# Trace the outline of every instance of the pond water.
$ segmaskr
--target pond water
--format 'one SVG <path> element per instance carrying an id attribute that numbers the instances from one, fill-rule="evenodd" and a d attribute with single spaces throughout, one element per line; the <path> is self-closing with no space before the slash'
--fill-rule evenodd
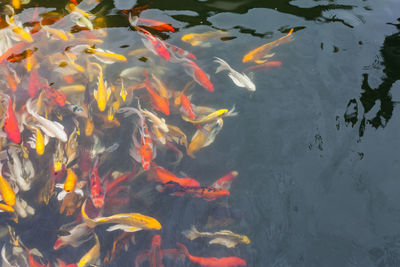
<path id="1" fill-rule="evenodd" d="M 39 32 L 32 33 L 33 41 L 10 39 L 11 45 L 26 44 L 8 55 L 4 47 L 7 37 L 2 35 L 1 54 L 2 114 L 7 115 L 8 99 L 12 99 L 19 123 L 25 120 L 21 146 L 12 142 L 5 124 L 2 146 L 3 175 L 16 190 L 19 184 L 12 181 L 13 152 L 22 162 L 25 150 L 36 174 L 31 177 L 31 189 L 16 194 L 35 209 L 34 215 L 5 212 L 0 215 L 2 246 L 12 266 L 25 262 L 26 249 L 10 242 L 9 225 L 26 248 L 39 250 L 43 257 L 35 256 L 37 263 L 61 266 L 59 259 L 70 264 L 77 263 L 95 244 L 94 234 L 99 238 L 100 254 L 95 257 L 93 264 L 103 266 L 135 266 L 135 260 L 149 252 L 155 235 L 161 235 L 161 249 L 177 249 L 177 243 L 183 243 L 194 257 L 240 257 L 249 266 L 400 266 L 400 176 L 400 118 L 397 105 L 400 100 L 400 6 L 398 0 L 296 1 L 277 0 L 265 1 L 227 1 L 217 0 L 157 1 L 102 0 L 66 1 L 32 1 L 15 10 L 14 18 L 30 30 L 36 26 Z M 69 230 L 81 222 L 81 208 L 85 201 L 90 218 L 126 213 L 139 213 L 155 218 L 163 229 L 144 229 L 124 237 L 126 242 L 109 262 L 113 243 L 125 230 L 107 231 L 110 224 L 99 225 L 90 230 L 88 241 L 76 247 L 53 248 L 62 226 L 68 224 Z M 138 98 L 142 107 L 182 130 L 191 144 L 194 133 L 218 134 L 190 158 L 184 145 L 172 137 L 165 145 L 157 136 L 153 120 L 146 118 L 147 130 L 137 115 L 125 116 L 122 107 L 138 107 Z M 44 100 L 37 113 L 63 125 L 68 138 L 79 128 L 77 155 L 68 155 L 68 143 L 51 137 L 42 156 L 26 143 L 41 123 L 26 107 L 33 96 L 34 110 Z M 172 182 L 165 184 L 155 176 L 156 165 L 164 167 L 179 177 L 193 177 L 207 190 L 219 178 L 233 171 L 239 172 L 229 188 L 229 195 L 210 199 L 195 186 L 185 187 Z M 47 195 L 50 201 L 43 201 L 43 190 L 50 182 L 63 183 L 68 173 L 64 169 L 73 169 L 80 181 L 86 181 L 82 193 L 69 215 L 60 214 L 61 202 L 56 198 L 62 187 Z M 249 238 L 251 244 L 239 243 L 232 249 L 219 244 L 209 244 L 210 238 L 203 237 L 191 241 L 181 233 L 193 225 L 201 232 L 231 231 Z M 184 107 L 179 108 L 180 92 L 190 81 L 195 81 L 184 91 L 195 108 L 196 117 L 203 112 L 203 119 L 215 110 L 235 108 L 236 116 L 220 116 L 205 123 L 193 123 Z M 247 75 L 256 87 L 256 91 L 236 86 L 226 70 L 215 73 L 218 66 L 215 57 L 225 60 L 234 70 Z M 162 261 L 165 266 L 203 266 L 178 249 L 169 251 L 153 249 L 157 253 L 166 254 Z M 162 95 L 157 77 L 167 86 L 170 114 L 157 105 L 142 70 L 150 75 L 150 86 Z M 139 151 L 149 139 L 156 154 L 149 169 L 143 163 L 143 157 L 130 157 L 131 150 Z M 93 172 L 98 169 L 99 185 L 106 194 L 104 205 L 96 209 L 93 205 Z M 258 59 L 243 63 L 246 54 L 267 43 L 273 46 Z M 131 172 L 140 174 L 108 190 L 113 178 Z M 38 24 L 39 20 L 50 28 L 72 33 L 67 42 Z M 110 99 L 98 83 L 99 68 L 108 84 L 113 86 Z M 111 56 L 111 62 L 104 62 L 100 48 L 125 56 L 127 60 L 118 60 Z M 7 1 L 2 1 L 2 29 L 10 28 L 4 19 L 12 14 Z M 32 72 L 39 72 L 38 92 L 28 94 Z M 63 154 L 61 173 L 54 170 L 53 155 L 61 150 Z M 209 75 L 214 91 L 197 75 L 197 67 Z M 198 58 L 193 60 L 173 50 L 172 45 L 183 49 Z M 71 103 L 85 109 L 87 116 L 71 112 Z M 58 104 L 55 96 L 64 89 L 67 103 Z M 159 261 L 150 258 L 139 266 L 161 266 Z M 107 117 L 114 102 L 118 111 L 111 123 Z M 185 39 L 191 34 L 203 34 L 196 44 Z M 128 11 L 139 17 L 136 25 L 129 24 Z M 74 15 L 71 9 L 78 8 L 94 16 Z M 14 262 L 13 247 L 25 254 Z M 226 258 L 212 266 L 231 266 Z M 8 77 L 20 81 L 14 90 Z M 100 97 L 105 97 L 106 109 L 101 111 Z M 27 66 L 29 58 L 36 58 L 30 71 Z M 145 18 L 162 22 L 158 28 Z M 74 93 L 64 87 L 75 83 Z M 86 132 L 92 121 L 94 125 L 93 133 Z M 132 140 L 132 134 L 138 141 L 136 148 Z M 128 94 L 123 101 L 120 91 Z"/>

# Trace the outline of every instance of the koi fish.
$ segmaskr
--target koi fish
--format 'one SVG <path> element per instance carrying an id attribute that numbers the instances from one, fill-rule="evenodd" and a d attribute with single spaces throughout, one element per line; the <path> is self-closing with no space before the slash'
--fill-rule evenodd
<path id="1" fill-rule="evenodd" d="M 28 86 L 28 93 L 30 97 L 31 98 L 35 98 L 37 95 L 39 87 L 41 87 L 39 74 L 38 73 L 36 69 L 32 70 L 30 76 Z"/>
<path id="2" fill-rule="evenodd" d="M 67 142 L 68 138 L 67 135 L 64 130 L 64 126 L 57 122 L 54 122 L 47 119 L 39 115 L 34 111 L 32 106 L 33 104 L 32 99 L 29 99 L 26 104 L 27 112 L 34 118 L 35 118 L 38 123 L 38 125 L 37 125 L 47 136 L 56 138 L 63 142 Z"/>
<path id="3" fill-rule="evenodd" d="M 146 260 L 148 260 L 150 264 L 149 266 L 154 267 L 160 267 L 164 266 L 162 262 L 163 258 L 163 257 L 167 256 L 171 258 L 180 258 L 184 256 L 181 250 L 179 249 L 161 249 L 161 236 L 159 235 L 155 235 L 152 240 L 151 247 L 150 249 L 139 253 L 136 257 L 135 260 L 135 267 L 139 267 L 140 264 Z"/>
<path id="4" fill-rule="evenodd" d="M 228 114 L 229 110 L 227 109 L 219 109 L 199 119 L 199 118 L 195 120 L 192 120 L 183 115 L 182 114 L 182 119 L 188 122 L 195 124 L 204 124 L 209 123 L 215 121 L 219 119 L 225 115 Z"/>
<path id="5" fill-rule="evenodd" d="M 6 99 L 7 102 L 6 107 L 7 110 L 5 114 L 4 123 L 4 130 L 6 134 L 8 139 L 9 139 L 13 142 L 18 144 L 21 143 L 21 137 L 18 120 L 17 119 L 15 113 L 13 109 L 13 105 L 11 99 L 8 95 L 1 93 L 0 92 L 0 96 L 5 99 Z"/>
<path id="6" fill-rule="evenodd" d="M 182 113 L 186 116 L 191 120 L 196 120 L 196 116 L 195 116 L 193 108 L 191 103 L 188 97 L 183 93 L 181 93 L 180 96 L 180 102 L 181 106 L 180 111 Z"/>
<path id="7" fill-rule="evenodd" d="M 281 61 L 269 61 L 259 64 L 247 67 L 244 71 L 244 72 L 252 70 L 269 70 L 273 68 L 274 67 L 279 67 L 283 64 L 282 63 Z"/>
<path id="8" fill-rule="evenodd" d="M 178 62 L 182 59 L 185 58 L 195 60 L 197 60 L 197 58 L 194 54 L 187 51 L 183 49 L 173 45 L 167 42 L 164 42 L 164 44 L 170 53 L 172 57 L 171 62 Z"/>
<path id="9" fill-rule="evenodd" d="M 160 166 L 158 166 L 154 163 L 152 163 L 152 168 L 147 177 L 148 181 L 152 179 L 160 183 L 165 184 L 169 182 L 173 182 L 179 184 L 180 186 L 187 187 L 199 187 L 200 183 L 194 179 L 190 178 L 179 178 L 172 173 L 166 169 Z"/>
<path id="10" fill-rule="evenodd" d="M 42 89 L 43 87 L 45 89 L 46 97 L 50 99 L 54 102 L 59 106 L 61 107 L 65 106 L 66 97 L 64 92 L 61 92 L 56 90 L 50 86 L 48 85 L 42 85 Z"/>
<path id="11" fill-rule="evenodd" d="M 185 58 L 185 59 L 181 60 L 183 61 L 184 71 L 196 81 L 196 82 L 207 90 L 212 92 L 213 90 L 214 92 L 214 87 L 209 78 L 209 75 L 204 72 L 194 61 Z"/>
<path id="12" fill-rule="evenodd" d="M 155 109 L 162 112 L 163 113 L 168 116 L 170 113 L 169 106 L 169 102 L 167 98 L 164 98 L 160 96 L 155 92 L 153 87 L 150 81 L 148 76 L 147 71 L 144 70 L 143 72 L 145 76 L 145 82 L 146 88 L 151 97 L 151 103 L 154 109 Z"/>
<path id="13" fill-rule="evenodd" d="M 189 239 L 192 240 L 196 239 L 200 237 L 204 237 L 211 238 L 211 239 L 208 244 L 219 244 L 225 246 L 229 248 L 233 248 L 239 243 L 250 244 L 250 240 L 247 236 L 234 233 L 228 230 L 222 230 L 214 233 L 206 232 L 199 232 L 193 224 L 192 229 L 183 231 L 182 234 Z"/>
<path id="14" fill-rule="evenodd" d="M 14 181 L 18 186 L 19 189 L 23 191 L 28 191 L 31 187 L 31 182 L 30 180 L 34 177 L 35 173 L 33 166 L 31 161 L 23 158 L 23 161 L 21 161 L 18 153 L 16 148 L 11 147 L 5 151 L 7 151 L 8 157 L 7 165 L 10 172 L 10 179 Z"/>
<path id="15" fill-rule="evenodd" d="M 210 267 L 230 267 L 243 266 L 247 266 L 246 261 L 241 258 L 237 257 L 224 257 L 220 258 L 212 257 L 200 257 L 192 256 L 189 252 L 188 250 L 183 244 L 177 243 L 177 245 L 183 252 L 188 258 L 188 259 L 194 263 L 201 265 L 199 266 Z"/>
<path id="16" fill-rule="evenodd" d="M 228 190 L 222 189 L 218 189 L 210 186 L 208 187 L 184 187 L 175 182 L 170 181 L 169 183 L 163 184 L 163 188 L 165 192 L 175 196 L 182 196 L 186 194 L 188 194 L 198 198 L 202 198 L 207 201 L 213 201 L 218 198 L 225 196 L 227 196 L 230 194 Z"/>
<path id="17" fill-rule="evenodd" d="M 33 42 L 33 39 L 31 35 L 25 30 L 21 27 L 17 25 L 14 21 L 14 17 L 12 17 L 10 18 L 7 14 L 5 17 L 7 24 L 8 24 L 15 35 L 20 41 L 25 41 L 31 43 Z"/>
<path id="18" fill-rule="evenodd" d="M 127 60 L 128 59 L 124 56 L 119 54 L 117 54 L 108 50 L 104 50 L 99 48 L 94 48 L 88 47 L 85 51 L 86 53 L 90 54 L 97 59 L 102 62 L 106 64 L 112 64 L 118 61 L 122 62 L 126 62 Z"/>
<path id="19" fill-rule="evenodd" d="M 111 89 L 107 86 L 107 82 L 103 80 L 103 72 L 102 68 L 99 64 L 95 63 L 90 63 L 98 67 L 99 71 L 97 86 L 97 90 L 94 90 L 94 97 L 97 102 L 99 110 L 104 111 L 105 109 L 111 93 Z"/>
<path id="20" fill-rule="evenodd" d="M 221 59 L 217 57 L 216 56 L 214 62 L 218 63 L 220 64 L 216 71 L 216 73 L 217 73 L 224 70 L 228 70 L 229 72 L 228 76 L 229 76 L 236 86 L 247 88 L 249 91 L 253 91 L 257 90 L 255 84 L 251 81 L 249 77 L 243 73 L 240 73 L 231 68 L 228 63 Z"/>
<path id="21" fill-rule="evenodd" d="M 98 225 L 111 223 L 115 224 L 107 229 L 107 231 L 122 230 L 126 232 L 134 232 L 142 230 L 160 230 L 162 227 L 160 223 L 155 219 L 151 217 L 143 215 L 139 213 L 132 213 L 118 214 L 106 217 L 100 217 L 92 219 L 88 217 L 85 211 L 86 201 L 85 201 L 81 208 L 82 217 L 84 221 L 90 228 L 94 228 Z"/>
<path id="22" fill-rule="evenodd" d="M 225 36 L 228 35 L 228 32 L 219 30 L 217 31 L 210 31 L 202 33 L 193 33 L 187 34 L 181 37 L 182 41 L 190 44 L 193 46 L 201 46 L 206 47 L 210 46 L 210 44 L 205 42 L 208 41 L 206 40 L 220 38 Z"/>
<path id="23" fill-rule="evenodd" d="M 251 51 L 244 56 L 242 60 L 243 63 L 251 62 L 255 62 L 260 64 L 266 62 L 268 57 L 269 58 L 271 57 L 275 54 L 273 52 L 271 55 L 270 51 L 274 48 L 282 44 L 288 43 L 292 41 L 293 41 L 292 35 L 293 31 L 293 29 L 291 29 L 288 34 L 276 40 L 263 45 Z"/>
<path id="24" fill-rule="evenodd" d="M 68 231 L 70 235 L 63 235 L 58 237 L 53 247 L 54 250 L 57 250 L 68 245 L 72 246 L 73 247 L 78 247 L 85 242 L 86 242 L 91 238 L 90 234 L 92 233 L 91 227 L 90 229 L 86 224 L 87 223 L 82 223 L 75 226 L 71 229 Z M 67 227 L 69 228 L 69 225 L 65 226 L 63 226 L 59 229 L 63 229 Z"/>
<path id="25" fill-rule="evenodd" d="M 97 157 L 90 175 L 91 196 L 91 197 L 93 204 L 96 208 L 100 208 L 103 206 L 104 202 L 104 190 L 98 172 L 98 167 L 100 163 L 99 157 L 98 159 Z"/>
<path id="26" fill-rule="evenodd" d="M 95 243 L 95 245 L 84 255 L 82 257 L 79 261 L 78 263 L 78 267 L 83 267 L 95 265 L 99 265 L 100 263 L 100 243 L 96 233 L 94 233 Z"/>
<path id="27" fill-rule="evenodd" d="M 52 37 L 53 38 L 57 40 L 69 41 L 69 38 L 66 32 L 62 30 L 52 28 L 48 26 L 42 25 L 41 23 L 41 28 L 45 31 L 46 31 L 48 38 Z"/>
<path id="28" fill-rule="evenodd" d="M 153 143 L 146 124 L 144 122 L 142 126 L 143 131 L 141 133 L 140 143 L 136 140 L 135 133 L 132 136 L 133 143 L 133 147 L 130 150 L 130 156 L 134 159 L 141 164 L 144 170 L 149 170 L 151 161 L 155 158 L 156 154 L 155 150 L 153 150 Z"/>
<path id="29" fill-rule="evenodd" d="M 187 148 L 187 153 L 190 157 L 195 158 L 194 153 L 200 150 L 200 149 L 208 146 L 214 142 L 215 138 L 222 128 L 223 124 L 223 123 L 222 119 L 220 119 L 214 123 L 208 124 L 206 125 L 202 128 L 197 130 L 193 136 L 190 143 Z"/>
<path id="30" fill-rule="evenodd" d="M 238 176 L 238 172 L 237 171 L 233 171 L 228 174 L 220 178 L 211 185 L 211 186 L 215 188 L 222 189 L 230 190 L 231 185 L 234 179 Z"/>
<path id="31" fill-rule="evenodd" d="M 142 24 L 140 25 L 155 29 L 161 31 L 175 32 L 175 28 L 171 26 L 171 25 L 164 22 L 154 20 L 150 19 L 139 17 L 137 23 L 138 24 Z"/>
<path id="32" fill-rule="evenodd" d="M 82 202 L 82 195 L 75 193 L 75 191 L 73 191 L 68 193 L 67 193 L 63 199 L 61 204 L 59 213 L 62 214 L 63 214 L 65 210 L 65 216 L 70 216 L 74 214 L 77 209 L 81 206 Z M 80 190 L 82 189 L 80 188 L 79 188 Z"/>
<path id="33" fill-rule="evenodd" d="M 57 199 L 60 200 L 64 199 L 68 193 L 73 192 L 76 194 L 80 194 L 83 198 L 84 193 L 83 192 L 80 188 L 77 188 L 78 177 L 75 172 L 71 168 L 67 168 L 67 176 L 65 181 L 63 185 L 61 184 L 57 184 L 56 187 L 63 187 L 64 190 L 58 194 Z"/>
<path id="34" fill-rule="evenodd" d="M 144 40 L 142 37 L 142 41 L 145 47 L 156 55 L 166 60 L 170 60 L 171 57 L 169 52 L 164 42 L 154 36 L 149 32 L 146 30 L 142 28 L 137 26 L 138 17 L 132 17 L 130 14 L 128 17 L 130 23 L 138 32 L 140 34 L 146 38 Z"/>
<path id="35" fill-rule="evenodd" d="M 3 166 L 0 162 L 0 194 L 3 200 L 7 205 L 12 207 L 15 205 L 16 201 L 16 197 L 14 191 L 8 182 L 2 175 L 2 168 Z"/>
<path id="36" fill-rule="evenodd" d="M 9 88 L 14 92 L 18 89 L 18 85 L 20 82 L 20 80 L 15 70 L 11 68 L 9 69 L 6 66 L 7 65 L 3 65 L 4 71 L 7 81 Z M 12 74 L 10 74 L 9 70 L 12 72 Z"/>
<path id="37" fill-rule="evenodd" d="M 8 61 L 12 63 L 16 63 L 26 59 L 32 56 L 36 50 L 27 49 L 22 52 L 18 54 L 13 54 L 8 57 L 7 58 Z"/>

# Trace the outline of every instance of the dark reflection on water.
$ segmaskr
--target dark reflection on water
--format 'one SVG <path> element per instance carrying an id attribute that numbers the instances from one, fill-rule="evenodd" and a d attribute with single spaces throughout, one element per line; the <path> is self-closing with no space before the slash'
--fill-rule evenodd
<path id="1" fill-rule="evenodd" d="M 359 110 L 357 100 L 351 99 L 348 104 L 344 118 L 347 123 L 351 123 L 353 127 L 359 119 L 361 121 L 359 127 L 359 136 L 362 138 L 367 124 L 377 129 L 381 127 L 385 127 L 388 123 L 392 116 L 395 105 L 395 101 L 392 100 L 391 91 L 393 84 L 400 79 L 400 32 L 396 33 L 386 37 L 380 51 L 383 59 L 380 63 L 384 68 L 383 70 L 384 76 L 380 84 L 375 88 L 371 87 L 368 81 L 369 73 L 364 73 L 361 87 L 362 91 L 361 95 L 359 99 L 363 107 L 363 114 L 359 117 Z M 366 114 L 372 110 L 376 105 L 380 105 L 377 111 L 375 109 L 371 112 L 376 112 L 376 114 L 372 114 L 372 118 L 366 119 Z M 395 25 L 399 30 L 400 28 L 399 24 Z"/>

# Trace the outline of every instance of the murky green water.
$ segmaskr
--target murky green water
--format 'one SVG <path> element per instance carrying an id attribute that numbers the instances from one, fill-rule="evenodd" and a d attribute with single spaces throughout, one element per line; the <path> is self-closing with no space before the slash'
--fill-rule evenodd
<path id="1" fill-rule="evenodd" d="M 162 223 L 162 248 L 176 248 L 176 242 L 184 243 L 193 255 L 205 257 L 219 257 L 236 256 L 245 259 L 249 266 L 400 266 L 400 210 L 399 205 L 400 175 L 400 120 L 397 103 L 400 99 L 400 45 L 399 2 L 395 0 L 373 1 L 282 1 L 120 1 L 101 1 L 91 12 L 104 19 L 108 29 L 101 48 L 124 54 L 143 45 L 137 32 L 133 31 L 121 10 L 144 5 L 141 16 L 166 22 L 177 28 L 174 33 L 151 31 L 157 36 L 196 55 L 198 65 L 210 75 L 216 91 L 211 93 L 197 86 L 193 93 L 193 103 L 216 108 L 230 108 L 235 105 L 238 116 L 224 119 L 223 128 L 212 145 L 201 150 L 194 160 L 185 154 L 179 166 L 169 165 L 175 155 L 160 148 L 155 161 L 177 174 L 183 172 L 207 185 L 234 169 L 240 173 L 233 183 L 229 197 L 210 202 L 197 198 L 172 196 L 160 193 L 143 177 L 131 184 L 129 208 L 117 212 L 139 212 L 156 218 Z M 12 224 L 23 242 L 30 248 L 37 247 L 50 262 L 60 258 L 69 263 L 77 262 L 94 243 L 89 241 L 78 248 L 67 247 L 56 251 L 52 249 L 57 235 L 43 229 L 56 229 L 76 218 L 57 215 L 60 205 L 54 198 L 48 206 L 36 204 L 36 216 Z M 281 61 L 282 65 L 250 74 L 257 88 L 254 93 L 235 86 L 225 72 L 215 74 L 214 56 L 224 59 L 239 73 L 252 64 L 241 63 L 243 56 L 253 49 L 284 36 L 292 27 L 294 41 L 275 48 L 271 60 Z M 102 139 L 106 144 L 119 143 L 119 148 L 100 169 L 101 175 L 110 170 L 128 171 L 132 166 L 128 151 L 131 144 L 132 120 L 120 118 L 121 128 L 106 130 Z M 209 245 L 206 239 L 188 240 L 181 233 L 193 225 L 210 232 L 226 229 L 248 236 L 252 242 L 248 245 L 240 244 L 234 249 L 216 245 Z M 139 231 L 135 236 L 135 245 L 130 245 L 129 250 L 118 254 L 110 266 L 134 266 L 135 257 L 142 251 L 150 248 L 154 231 Z M 190 33 L 201 33 L 216 29 L 227 30 L 228 40 L 212 39 L 206 47 L 194 46 L 181 41 L 181 37 Z M 170 88 L 181 90 L 190 79 L 178 64 L 168 64 L 163 79 Z M 64 13 L 65 1 L 32 1 L 17 12 L 23 22 L 36 6 Z M 101 260 L 111 247 L 116 234 L 107 232 L 102 225 L 96 228 L 101 244 Z M 108 66 L 106 76 L 114 77 L 128 66 L 149 64 L 134 58 L 128 64 L 118 63 Z M 175 114 L 167 119 L 170 124 L 181 126 L 190 137 L 195 132 Z M 189 261 L 165 259 L 164 266 L 197 266 Z M 36 173 L 51 164 L 51 159 L 34 161 Z M 33 187 L 35 191 L 26 193 L 26 200 L 34 202 L 43 184 Z M 4 224 L 10 220 L 4 216 Z"/>

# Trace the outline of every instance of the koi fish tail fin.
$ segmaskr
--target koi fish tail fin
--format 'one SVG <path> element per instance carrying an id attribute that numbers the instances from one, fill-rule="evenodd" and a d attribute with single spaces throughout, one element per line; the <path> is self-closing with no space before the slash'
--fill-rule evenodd
<path id="1" fill-rule="evenodd" d="M 96 222 L 90 218 L 88 216 L 86 213 L 85 209 L 86 205 L 86 201 L 85 201 L 81 208 L 81 211 L 82 217 L 84 221 L 89 228 L 94 228 L 96 226 Z"/>
<path id="2" fill-rule="evenodd" d="M 200 232 L 196 229 L 197 228 L 193 225 L 191 229 L 189 230 L 182 231 L 182 234 L 187 238 L 191 240 L 198 239 L 196 238 L 200 237 Z"/>
<path id="3" fill-rule="evenodd" d="M 182 255 L 183 253 L 184 255 L 189 257 L 190 255 L 188 249 L 183 244 L 179 243 L 177 243 L 177 247 L 182 251 Z"/>
<path id="4" fill-rule="evenodd" d="M 217 57 L 216 56 L 214 62 L 218 63 L 220 64 L 216 70 L 216 74 L 217 73 L 224 70 L 231 70 L 231 68 L 228 64 L 228 63 L 221 59 Z"/>

